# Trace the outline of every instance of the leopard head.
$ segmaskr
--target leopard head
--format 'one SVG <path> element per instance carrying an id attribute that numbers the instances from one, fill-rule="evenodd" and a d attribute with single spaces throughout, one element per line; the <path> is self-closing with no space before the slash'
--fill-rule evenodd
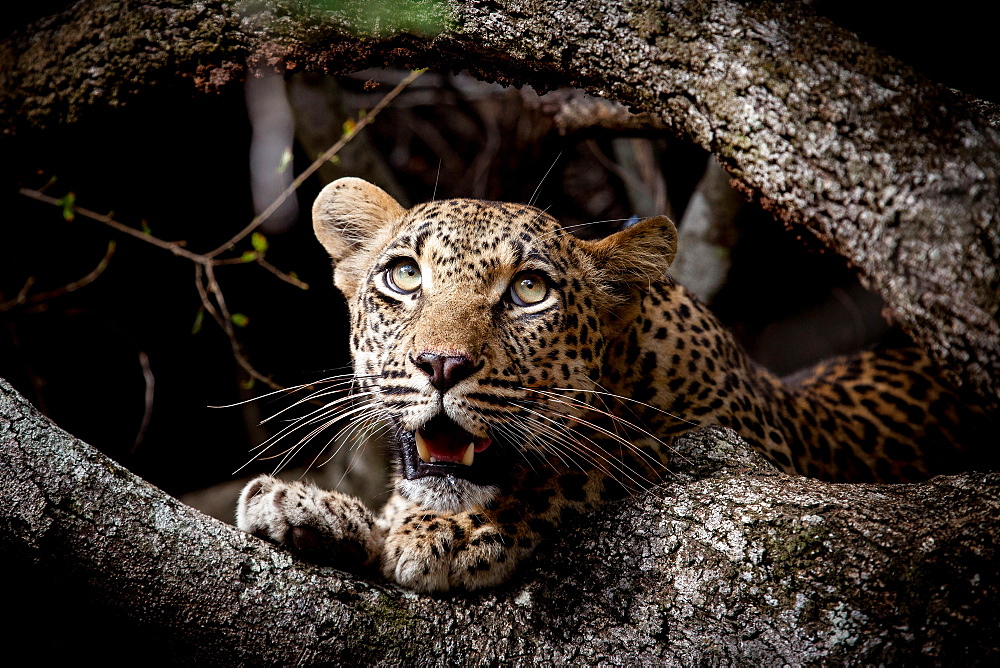
<path id="1" fill-rule="evenodd" d="M 554 218 L 531 206 L 462 199 L 429 202 L 406 210 L 380 188 L 356 178 L 343 178 L 325 187 L 313 207 L 314 230 L 334 263 L 334 282 L 347 298 L 351 316 L 351 346 L 359 394 L 395 429 L 399 492 L 427 508 L 456 511 L 487 503 L 506 485 L 516 468 L 530 465 L 533 458 L 586 456 L 569 432 L 585 420 L 601 381 L 603 360 L 609 344 L 635 316 L 643 290 L 664 275 L 677 247 L 674 225 L 664 217 L 649 219 L 599 241 L 582 240 L 566 232 Z"/>

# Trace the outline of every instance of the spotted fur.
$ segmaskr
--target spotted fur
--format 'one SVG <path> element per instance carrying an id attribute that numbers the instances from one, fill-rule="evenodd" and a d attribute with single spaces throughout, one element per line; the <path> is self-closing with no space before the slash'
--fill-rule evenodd
<path id="1" fill-rule="evenodd" d="M 324 555 L 346 568 L 377 564 L 385 577 L 414 590 L 474 589 L 502 583 L 539 542 L 567 520 L 657 481 L 669 459 L 669 438 L 702 424 L 730 425 L 782 469 L 835 480 L 906 480 L 963 467 L 961 443 L 973 443 L 978 414 L 962 405 L 924 354 L 915 349 L 835 359 L 784 383 L 754 366 L 714 316 L 664 273 L 675 252 L 675 230 L 667 218 L 653 218 L 596 242 L 568 235 L 552 217 L 530 206 L 465 200 L 436 201 L 406 210 L 374 185 L 348 177 L 327 186 L 314 205 L 314 228 L 335 264 L 335 283 L 349 300 L 358 420 L 391 426 L 395 435 L 396 485 L 394 495 L 377 518 L 352 497 L 264 477 L 245 488 L 238 511 L 239 527 L 306 553 Z"/>

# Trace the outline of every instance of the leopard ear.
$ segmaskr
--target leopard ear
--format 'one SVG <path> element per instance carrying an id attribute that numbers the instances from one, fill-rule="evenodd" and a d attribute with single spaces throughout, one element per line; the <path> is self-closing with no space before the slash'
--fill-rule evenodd
<path id="1" fill-rule="evenodd" d="M 624 287 L 643 290 L 652 282 L 662 279 L 674 258 L 677 245 L 677 234 L 673 223 L 663 215 L 645 220 L 600 240 L 584 243 L 611 286 Z"/>
<path id="2" fill-rule="evenodd" d="M 350 299 L 356 293 L 361 277 L 365 275 L 370 259 L 368 252 L 376 247 L 378 238 L 388 238 L 405 211 L 399 203 L 382 189 L 361 179 L 346 176 L 329 184 L 320 192 L 313 206 L 313 225 L 316 236 L 328 252 L 334 265 L 334 284 Z"/>
<path id="3" fill-rule="evenodd" d="M 338 264 L 352 253 L 368 245 L 382 231 L 387 229 L 403 215 L 404 209 L 400 204 L 381 188 L 359 178 L 345 177 L 328 184 L 319 194 L 313 206 L 313 225 L 316 236 L 329 253 L 334 264 Z"/>

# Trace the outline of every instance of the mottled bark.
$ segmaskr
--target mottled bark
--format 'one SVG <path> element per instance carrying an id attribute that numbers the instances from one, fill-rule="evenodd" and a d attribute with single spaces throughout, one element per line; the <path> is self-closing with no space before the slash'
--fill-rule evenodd
<path id="1" fill-rule="evenodd" d="M 109 607 L 164 644 L 148 648 L 162 659 L 199 664 L 451 664 L 477 660 L 524 665 L 604 662 L 616 665 L 861 663 L 984 662 L 1000 659 L 1000 590 L 1000 475 L 971 474 L 937 479 L 917 486 L 836 485 L 774 473 L 729 432 L 710 428 L 682 441 L 675 481 L 571 524 L 529 561 L 510 586 L 485 593 L 441 597 L 415 596 L 383 583 L 296 561 L 287 553 L 184 506 L 56 427 L 0 380 L 0 552 L 32 571 L 14 577 L 45 580 L 55 575 L 99 606 Z"/>
<path id="2" fill-rule="evenodd" d="M 345 1 L 336 12 L 304 0 L 204 1 L 172 0 L 86 0 L 0 43 L 0 125 L 6 133 L 77 119 L 91 106 L 118 106 L 149 88 L 169 86 L 189 91 L 214 89 L 242 77 L 248 61 L 285 69 L 343 72 L 385 62 L 410 67 L 467 68 L 486 79 L 546 87 L 570 84 L 659 116 L 668 127 L 711 150 L 747 193 L 789 224 L 806 229 L 857 266 L 865 283 L 886 298 L 887 314 L 902 325 L 961 382 L 994 407 L 1000 395 L 1000 262 L 1000 134 L 989 124 L 995 107 L 975 104 L 931 82 L 811 12 L 805 3 L 758 3 L 643 0 L 622 4 L 567 1 L 435 2 L 416 0 L 370 21 L 371 2 Z M 357 38 L 349 27 L 361 27 L 370 36 Z"/>

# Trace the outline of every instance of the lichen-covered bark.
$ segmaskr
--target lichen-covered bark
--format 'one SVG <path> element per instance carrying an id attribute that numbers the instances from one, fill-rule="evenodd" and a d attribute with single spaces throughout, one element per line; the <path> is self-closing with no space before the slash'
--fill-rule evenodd
<path id="1" fill-rule="evenodd" d="M 972 103 L 926 79 L 811 12 L 805 4 L 640 0 L 628 3 L 516 0 L 504 3 L 417 0 L 401 4 L 411 11 L 364 20 L 373 4 L 350 0 L 333 13 L 305 0 L 85 0 L 0 44 L 0 124 L 5 133 L 76 119 L 93 105 L 120 105 L 147 88 L 171 86 L 182 92 L 209 89 L 240 79 L 248 62 L 290 70 L 307 69 L 341 72 L 379 63 L 469 69 L 487 79 L 540 86 L 574 85 L 661 117 L 667 126 L 713 151 L 746 191 L 790 225 L 809 231 L 857 266 L 866 284 L 886 298 L 888 315 L 904 326 L 928 351 L 987 404 L 996 407 L 1000 393 L 1000 155 L 1000 134 L 990 123 L 996 108 Z M 422 36 L 404 32 L 417 15 Z M 347 29 L 364 25 L 370 36 L 358 38 Z"/>
<path id="2" fill-rule="evenodd" d="M 151 650 L 183 663 L 439 665 L 475 661 L 520 665 L 583 663 L 590 665 L 741 664 L 984 662 L 1000 659 L 1000 552 L 1000 475 L 972 474 L 901 486 L 835 485 L 774 473 L 729 432 L 707 429 L 680 443 L 677 480 L 573 524 L 540 550 L 509 587 L 473 595 L 417 596 L 380 582 L 298 562 L 287 553 L 185 507 L 51 424 L 0 380 L 0 549 L 44 576 L 54 572 L 170 644 Z"/>

